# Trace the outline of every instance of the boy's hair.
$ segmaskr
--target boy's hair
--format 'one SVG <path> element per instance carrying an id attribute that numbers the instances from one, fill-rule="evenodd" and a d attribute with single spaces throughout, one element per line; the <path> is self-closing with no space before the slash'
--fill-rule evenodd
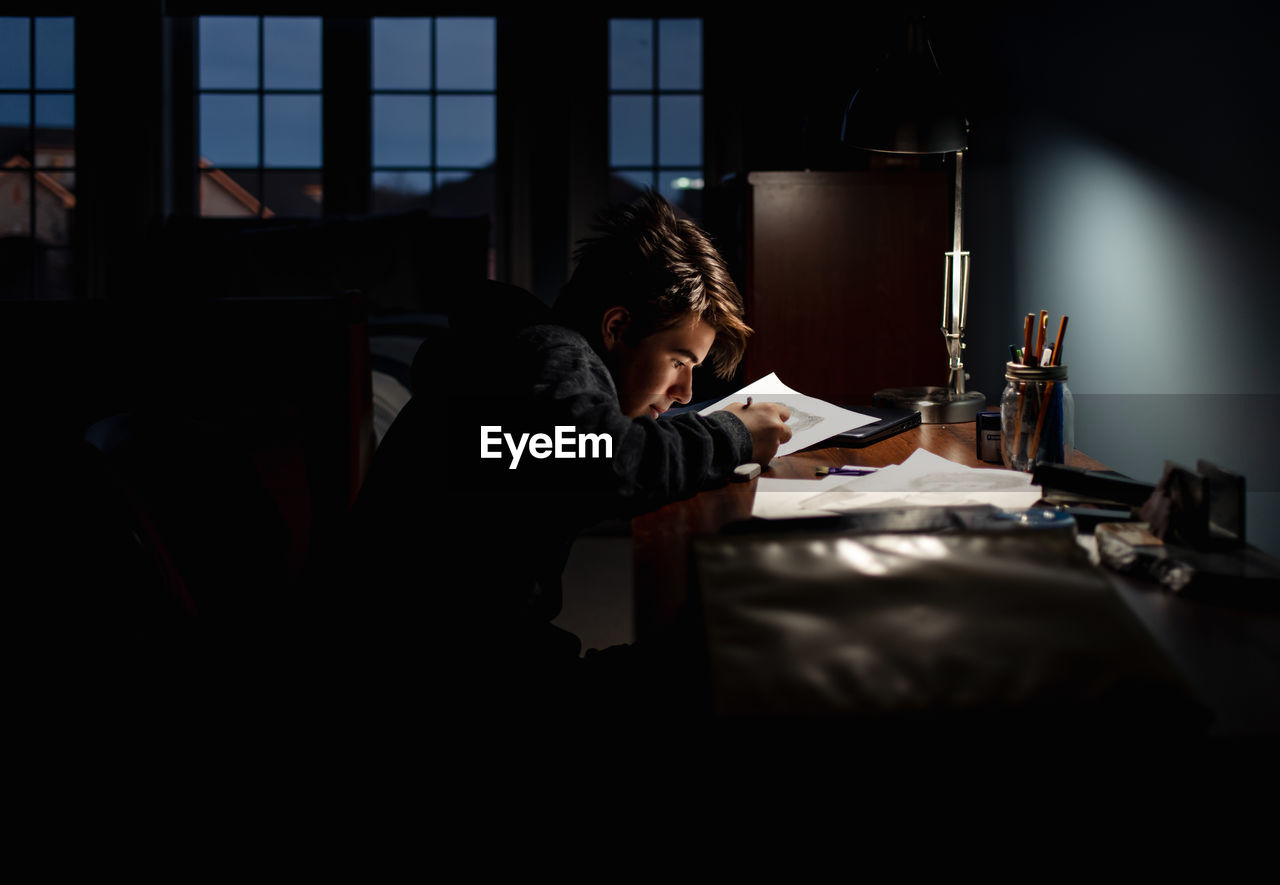
<path id="1" fill-rule="evenodd" d="M 602 349 L 600 322 L 605 310 L 620 304 L 632 314 L 625 338 L 630 343 L 674 325 L 690 312 L 716 329 L 716 336 L 706 361 L 720 378 L 730 378 L 742 358 L 750 328 L 745 324 L 743 302 L 725 264 L 705 233 L 690 220 L 679 218 L 665 199 L 649 189 L 635 202 L 602 213 L 594 228 L 600 235 L 581 241 L 576 251 L 577 266 L 555 306 L 561 321 L 584 334 L 598 350 Z"/>

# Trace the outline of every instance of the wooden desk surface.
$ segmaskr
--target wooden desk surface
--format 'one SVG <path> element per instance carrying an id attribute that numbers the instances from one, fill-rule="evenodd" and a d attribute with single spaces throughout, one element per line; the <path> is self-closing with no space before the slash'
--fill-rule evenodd
<path id="1" fill-rule="evenodd" d="M 1267 611 L 1241 609 L 1178 597 L 1153 585 L 1105 571 L 1109 582 L 1149 630 L 1214 714 L 1213 735 L 1280 734 L 1280 607 Z M 686 599 L 692 537 L 719 532 L 729 522 L 750 518 L 756 486 L 755 480 L 711 490 L 633 520 L 636 637 L 646 642 L 665 642 Z M 969 467 L 992 467 L 976 458 L 974 423 L 955 425 L 924 425 L 863 449 L 830 448 L 806 451 L 775 460 L 763 475 L 780 478 L 815 478 L 815 468 L 851 464 L 879 467 L 902 462 L 919 447 Z M 1078 452 L 1070 461 L 1073 466 L 1107 469 L 1095 460 Z"/>
<path id="2" fill-rule="evenodd" d="M 736 483 L 672 504 L 632 520 L 637 639 L 649 639 L 660 634 L 672 623 L 686 600 L 690 541 L 697 535 L 714 533 L 730 522 L 750 518 L 757 481 Z M 850 464 L 879 467 L 901 463 L 920 448 L 969 467 L 997 467 L 976 458 L 976 424 L 970 424 L 922 425 L 878 443 L 860 449 L 834 448 L 813 449 L 774 459 L 763 477 L 816 479 L 817 468 Z M 1103 470 L 1105 466 L 1078 451 L 1069 462 L 1074 466 Z"/>

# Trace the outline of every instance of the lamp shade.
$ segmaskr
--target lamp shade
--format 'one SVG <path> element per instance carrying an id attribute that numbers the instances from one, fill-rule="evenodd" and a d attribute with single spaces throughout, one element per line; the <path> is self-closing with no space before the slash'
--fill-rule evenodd
<path id="1" fill-rule="evenodd" d="M 940 70 L 927 37 L 922 17 L 912 17 L 907 29 L 906 40 L 890 51 L 871 79 L 856 92 L 845 111 L 842 138 L 844 145 L 871 151 L 908 154 L 950 153 L 966 149 L 968 125 Z"/>

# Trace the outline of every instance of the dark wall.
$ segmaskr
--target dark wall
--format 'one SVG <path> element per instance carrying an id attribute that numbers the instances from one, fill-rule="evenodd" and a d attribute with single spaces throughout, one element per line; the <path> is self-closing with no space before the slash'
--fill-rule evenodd
<path id="1" fill-rule="evenodd" d="M 1280 476 L 1270 442 L 1280 430 L 1280 385 L 1266 363 L 1280 313 L 1270 266 L 1280 227 L 1273 212 L 1280 194 L 1280 126 L 1270 111 L 1277 12 L 1232 2 L 1193 12 L 1149 3 L 1128 8 L 1098 4 L 1056 4 L 1047 12 L 1002 14 L 971 34 L 977 59 L 973 86 L 984 104 L 975 109 L 970 244 L 975 256 L 973 346 L 981 389 L 997 390 L 1002 350 L 1017 333 L 1019 315 L 1042 308 L 1072 316 L 1066 356 L 1077 401 L 1077 445 L 1106 463 L 1151 482 L 1158 478 L 1166 459 L 1189 465 L 1204 457 L 1247 477 L 1249 538 L 1271 552 L 1280 552 Z"/>
<path id="2" fill-rule="evenodd" d="M 1280 232 L 1274 209 L 1280 199 L 1280 125 L 1271 109 L 1278 12 L 1233 1 L 1195 9 L 1152 3 L 991 4 L 925 8 L 938 60 L 960 93 L 972 127 L 966 163 L 965 242 L 973 257 L 967 359 L 973 387 L 997 401 L 1004 384 L 1003 365 L 1026 313 L 1042 309 L 1071 318 L 1065 350 L 1077 401 L 1077 447 L 1118 469 L 1154 482 L 1167 459 L 1190 465 L 1204 457 L 1247 477 L 1250 539 L 1280 553 L 1280 475 L 1269 444 L 1280 429 L 1280 384 L 1266 362 L 1273 348 L 1269 332 L 1280 323 L 1271 259 Z M 727 65 L 722 74 L 734 129 L 712 154 L 725 170 L 864 168 L 868 156 L 842 150 L 838 142 L 840 112 L 899 21 L 898 10 L 844 23 L 843 12 L 810 10 L 780 22 L 776 16 L 722 22 Z"/>
<path id="3" fill-rule="evenodd" d="M 1277 13 L 1233 0 L 1190 11 L 1165 4 L 1087 3 L 924 5 L 939 62 L 956 84 L 973 127 L 966 165 L 966 244 L 973 254 L 968 357 L 973 387 L 997 398 L 1007 347 L 1030 309 L 1072 315 L 1067 347 L 1079 406 L 1077 444 L 1092 456 L 1143 478 L 1154 479 L 1164 459 L 1214 458 L 1248 476 L 1254 524 L 1272 547 L 1280 547 L 1280 480 L 1261 442 L 1274 433 L 1278 389 L 1265 359 L 1280 316 L 1270 276 L 1280 145 L 1272 95 Z M 565 23 L 563 15 L 540 19 L 522 8 L 504 29 L 541 35 L 503 68 L 525 103 L 499 122 L 499 276 L 550 294 L 569 269 L 572 246 L 604 199 L 603 95 L 588 73 L 602 62 L 594 46 L 609 15 L 705 14 L 707 144 L 708 224 L 731 260 L 741 256 L 740 197 L 733 187 L 752 171 L 865 168 L 870 159 L 838 145 L 839 121 L 845 102 L 871 70 L 908 8 L 806 7 L 753 15 L 680 5 L 611 4 Z M 83 210 L 85 292 L 124 298 L 148 260 L 147 235 L 177 201 L 171 183 L 174 96 L 167 95 L 162 12 L 193 12 L 195 5 L 155 1 L 120 11 L 82 3 L 83 30 L 120 35 L 81 53 L 80 137 L 84 158 L 79 187 Z M 358 12 L 511 12 L 490 6 L 455 4 L 448 9 L 399 3 L 360 7 Z M 238 4 L 225 10 L 347 12 L 351 4 Z"/>

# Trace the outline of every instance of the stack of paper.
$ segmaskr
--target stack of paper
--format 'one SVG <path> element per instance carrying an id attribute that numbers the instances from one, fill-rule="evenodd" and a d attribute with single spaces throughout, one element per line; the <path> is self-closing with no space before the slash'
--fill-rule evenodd
<path id="1" fill-rule="evenodd" d="M 753 508 L 753 516 L 768 518 L 829 515 L 863 508 L 941 506 L 989 504 L 1008 511 L 1029 508 L 1041 497 L 1040 488 L 1031 484 L 1031 474 L 996 468 L 972 468 L 961 465 L 924 450 L 918 450 L 901 464 L 888 466 L 866 476 L 828 476 L 818 481 L 761 478 L 758 482 Z"/>
<path id="2" fill-rule="evenodd" d="M 866 476 L 827 476 L 820 480 L 759 479 L 754 501 L 753 516 L 768 518 L 829 515 L 864 508 L 887 507 L 954 506 L 990 504 L 1009 511 L 1029 508 L 1042 496 L 1039 487 L 1031 485 L 1031 474 L 998 468 L 984 469 L 966 467 L 924 450 L 918 450 L 901 464 L 888 466 Z M 791 440 L 778 448 L 777 456 L 785 456 L 846 431 L 874 422 L 874 417 L 845 409 L 792 390 L 773 372 L 699 412 L 704 415 L 750 397 L 759 402 L 781 402 L 790 409 Z"/>

